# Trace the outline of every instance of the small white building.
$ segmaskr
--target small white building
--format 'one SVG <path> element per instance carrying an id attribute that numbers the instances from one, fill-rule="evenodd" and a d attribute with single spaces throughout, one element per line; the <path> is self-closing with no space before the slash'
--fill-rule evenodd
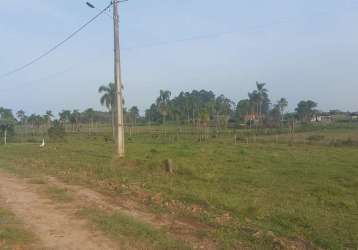
<path id="1" fill-rule="evenodd" d="M 358 112 L 355 112 L 350 114 L 351 120 L 356 121 L 358 120 Z"/>
<path id="2" fill-rule="evenodd" d="M 318 115 L 314 115 L 311 120 L 311 122 L 324 122 L 328 123 L 333 121 L 334 120 L 332 116 L 330 115 L 322 115 L 316 114 Z"/>

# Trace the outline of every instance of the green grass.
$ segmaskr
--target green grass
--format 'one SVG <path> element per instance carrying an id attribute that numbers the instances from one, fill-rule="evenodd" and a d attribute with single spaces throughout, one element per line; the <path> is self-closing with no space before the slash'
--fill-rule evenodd
<path id="1" fill-rule="evenodd" d="M 45 149 L 29 144 L 10 144 L 0 148 L 0 167 L 23 173 L 30 172 L 44 172 L 59 176 L 69 181 L 81 181 L 99 188 L 108 188 L 113 195 L 135 195 L 130 191 L 141 189 L 155 194 L 160 193 L 162 198 L 160 205 L 149 201 L 150 205 L 163 212 L 165 202 L 175 200 L 188 207 L 195 205 L 201 206 L 204 212 L 193 215 L 182 210 L 180 215 L 193 216 L 212 226 L 210 234 L 222 248 L 232 249 L 242 242 L 256 248 L 268 248 L 270 243 L 265 240 L 258 240 L 252 236 L 255 230 L 270 231 L 281 237 L 306 239 L 319 247 L 331 249 L 358 249 L 358 147 L 350 146 L 337 147 L 324 143 L 310 145 L 301 143 L 289 146 L 284 143 L 267 142 L 234 145 L 231 136 L 210 139 L 208 143 L 200 143 L 194 138 L 187 137 L 175 141 L 164 137 L 156 138 L 143 135 L 133 136 L 127 144 L 127 159 L 122 161 L 112 157 L 114 148 L 111 143 L 106 143 L 102 136 L 73 136 L 68 138 L 68 143 L 49 144 Z M 325 139 L 350 137 L 357 138 L 358 130 L 334 130 L 315 132 L 324 135 Z M 164 159 L 172 159 L 175 165 L 175 175 L 168 175 L 163 168 Z M 223 225 L 217 224 L 217 218 L 228 212 L 233 219 Z M 313 133 L 306 133 L 307 138 Z"/>
<path id="2" fill-rule="evenodd" d="M 162 230 L 156 229 L 150 225 L 139 221 L 130 216 L 118 212 L 112 213 L 107 213 L 99 209 L 87 208 L 81 210 L 80 214 L 91 221 L 97 227 L 111 235 L 115 239 L 119 241 L 123 244 L 128 244 L 128 246 L 140 249 L 191 249 L 182 242 L 175 240 Z"/>
<path id="3" fill-rule="evenodd" d="M 31 244 L 34 239 L 32 234 L 25 230 L 21 224 L 9 210 L 0 207 L 0 249 L 29 249 Z"/>

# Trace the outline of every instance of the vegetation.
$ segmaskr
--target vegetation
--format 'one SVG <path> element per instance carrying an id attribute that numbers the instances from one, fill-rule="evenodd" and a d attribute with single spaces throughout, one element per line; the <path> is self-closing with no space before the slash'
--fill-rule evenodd
<path id="1" fill-rule="evenodd" d="M 72 198 L 70 194 L 67 189 L 55 187 L 56 186 L 51 186 L 46 188 L 46 194 L 53 200 L 60 202 L 68 202 L 72 201 Z M 40 184 L 42 184 L 41 182 Z"/>
<path id="2" fill-rule="evenodd" d="M 358 128 L 351 114 L 335 110 L 324 113 L 317 110 L 318 104 L 311 100 L 299 101 L 295 112 L 287 113 L 288 102 L 284 97 L 272 104 L 266 84 L 257 82 L 254 90 L 248 93 L 248 97 L 236 103 L 223 95 L 218 96 L 207 90 L 184 92 L 172 97 L 171 91 L 163 90 L 142 116 L 137 106 L 125 110 L 126 134 L 128 156 L 123 161 L 113 157 L 114 101 L 115 89 L 114 84 L 99 87 L 101 95 L 100 103 L 108 108 L 108 112 L 95 111 L 91 107 L 82 112 L 78 110 L 62 110 L 56 120 L 50 109 L 43 115 L 32 114 L 28 117 L 22 109 L 16 113 L 17 121 L 9 109 L 0 108 L 0 132 L 6 145 L 8 135 L 12 135 L 11 142 L 39 142 L 39 138 L 48 137 L 49 142 L 44 149 L 31 144 L 15 143 L 0 147 L 0 168 L 25 173 L 43 173 L 57 176 L 71 182 L 85 184 L 116 197 L 129 197 L 139 202 L 147 209 L 160 214 L 170 214 L 205 225 L 205 230 L 198 230 L 198 234 L 211 239 L 223 250 L 243 247 L 265 249 L 272 248 L 278 241 L 284 249 L 302 242 L 326 249 L 358 249 L 358 215 L 358 198 L 356 190 L 358 186 Z M 187 248 L 159 230 L 121 214 L 88 209 L 81 214 L 110 235 L 120 234 L 140 241 L 154 249 Z M 59 201 L 72 201 L 66 189 L 49 188 L 47 194 Z M 329 117 L 329 123 L 318 122 L 318 115 Z"/>
<path id="3" fill-rule="evenodd" d="M 25 230 L 22 225 L 15 217 L 10 211 L 4 208 L 0 207 L 0 249 L 25 249 L 29 248 L 30 243 L 34 240 L 33 235 Z"/>
<path id="4" fill-rule="evenodd" d="M 7 144 L 7 137 L 9 133 L 13 133 L 14 131 L 15 118 L 14 118 L 12 113 L 10 109 L 7 109 L 0 107 L 0 132 L 4 139 L 4 144 Z"/>
<path id="5" fill-rule="evenodd" d="M 153 228 L 153 226 L 149 225 L 144 222 L 140 222 L 132 217 L 119 212 L 110 213 L 97 209 L 84 209 L 80 212 L 82 216 L 89 219 L 95 225 L 112 236 L 112 237 L 121 242 L 121 245 L 126 244 L 128 248 L 149 249 L 191 249 L 181 242 L 171 238 L 165 231 Z"/>
<path id="6" fill-rule="evenodd" d="M 213 128 L 218 132 L 229 128 L 240 129 L 255 128 L 257 134 L 257 129 L 288 128 L 293 132 L 300 125 L 304 126 L 316 120 L 319 114 L 328 117 L 329 121 L 346 122 L 353 122 L 354 113 L 344 112 L 337 110 L 326 112 L 317 111 L 317 103 L 310 100 L 299 102 L 294 113 L 287 113 L 288 101 L 284 98 L 280 98 L 276 103 L 272 104 L 269 96 L 269 92 L 265 83 L 256 82 L 256 87 L 253 91 L 248 93 L 248 99 L 240 100 L 236 103 L 223 95 L 216 96 L 212 91 L 202 90 L 194 90 L 190 92 L 183 92 L 172 98 L 171 92 L 167 90 L 161 90 L 154 103 L 145 112 L 142 117 L 137 106 L 133 106 L 128 109 L 124 108 L 124 120 L 127 127 L 134 127 L 148 125 L 156 125 L 160 124 L 165 128 L 167 124 L 206 129 Z M 76 133 L 83 131 L 83 126 L 89 135 L 94 133 L 101 124 L 112 123 L 112 133 L 114 139 L 115 91 L 115 86 L 112 82 L 99 88 L 100 98 L 100 103 L 106 107 L 109 112 L 102 112 L 89 108 L 81 112 L 77 110 L 62 110 L 58 115 L 57 120 L 50 109 L 44 115 L 32 114 L 28 117 L 23 110 L 16 111 L 17 121 L 14 117 L 10 109 L 0 108 L 0 132 L 5 141 L 5 133 L 13 134 L 15 127 L 19 127 L 22 134 L 28 134 L 29 129 L 33 137 L 38 136 L 44 137 L 48 134 L 51 138 L 55 134 L 54 130 L 62 128 L 67 132 Z M 51 131 L 51 135 L 46 132 Z"/>
<path id="7" fill-rule="evenodd" d="M 302 101 L 298 103 L 296 110 L 297 114 L 300 119 L 301 120 L 305 122 L 309 122 L 312 118 L 313 115 L 316 111 L 313 109 L 317 107 L 317 103 L 314 102 L 310 100 L 306 101 Z"/>
<path id="8" fill-rule="evenodd" d="M 15 168 L 21 172 L 44 172 L 58 176 L 73 182 L 83 182 L 118 197 L 122 195 L 140 200 L 149 208 L 160 213 L 167 211 L 182 217 L 196 218 L 210 227 L 206 236 L 216 240 L 221 248 L 232 249 L 242 242 L 251 247 L 270 248 L 272 243 L 265 235 L 271 230 L 276 237 L 293 240 L 298 239 L 306 240 L 319 247 L 330 249 L 356 249 L 358 245 L 356 234 L 358 230 L 357 218 L 358 197 L 356 191 L 358 187 L 357 148 L 353 145 L 335 145 L 327 143 L 342 140 L 358 141 L 357 127 L 349 129 L 335 129 L 297 134 L 292 145 L 289 135 L 279 135 L 277 142 L 274 135 L 250 137 L 248 145 L 245 139 L 235 145 L 232 135 L 224 135 L 201 142 L 191 135 L 183 136 L 176 140 L 167 140 L 171 135 L 154 138 L 150 135 L 143 134 L 133 135 L 128 143 L 128 156 L 126 160 L 118 161 L 112 157 L 113 147 L 112 143 L 105 143 L 104 136 L 80 134 L 71 136 L 66 143 L 54 143 L 42 150 L 27 144 L 10 144 L 0 151 L 0 167 Z M 106 231 L 125 230 L 113 221 L 122 221 L 114 215 L 102 214 L 96 222 Z M 174 173 L 170 175 L 164 170 L 163 163 L 164 159 L 172 159 L 174 166 Z M 151 194 L 143 202 L 142 192 Z M 308 138 L 306 142 L 299 138 Z"/>
<path id="9" fill-rule="evenodd" d="M 103 93 L 103 94 L 100 99 L 101 104 L 106 106 L 106 107 L 111 113 L 112 128 L 113 138 L 115 137 L 114 123 L 115 121 L 115 102 L 116 88 L 114 83 L 109 83 L 108 86 L 103 85 L 99 87 L 99 93 Z"/>
<path id="10" fill-rule="evenodd" d="M 165 127 L 166 123 L 181 126 L 191 126 L 195 128 L 213 128 L 217 131 L 229 128 L 277 128 L 288 127 L 292 123 L 310 123 L 319 114 L 331 117 L 336 121 L 351 121 L 350 113 L 334 110 L 325 113 L 317 110 L 317 103 L 310 100 L 299 102 L 294 113 L 287 113 L 288 101 L 284 98 L 280 98 L 276 103 L 272 104 L 266 84 L 257 82 L 254 90 L 248 93 L 248 98 L 240 100 L 236 103 L 223 95 L 216 96 L 212 91 L 202 90 L 194 90 L 190 92 L 182 92 L 174 98 L 169 90 L 161 90 L 154 103 L 147 109 L 142 117 L 137 105 L 124 110 L 124 120 L 127 126 L 132 127 L 155 124 L 161 124 Z M 2 108 L 0 122 L 0 131 L 4 137 L 4 131 L 12 133 L 14 125 L 21 126 L 25 132 L 30 130 L 33 135 L 45 135 L 47 130 L 57 121 L 64 127 L 67 132 L 78 133 L 84 125 L 89 134 L 93 133 L 100 123 L 112 123 L 112 132 L 114 136 L 115 94 L 115 86 L 112 82 L 99 88 L 100 98 L 100 103 L 107 108 L 109 112 L 102 112 L 89 108 L 81 112 L 77 110 L 61 110 L 56 120 L 51 110 L 46 111 L 45 115 L 32 114 L 28 117 L 23 110 L 16 111 L 17 121 L 9 109 Z"/>
<path id="11" fill-rule="evenodd" d="M 59 140 L 63 141 L 65 138 L 66 133 L 65 129 L 61 123 L 57 121 L 55 121 L 53 125 L 54 126 L 49 129 L 48 130 L 48 135 L 50 139 L 50 140 L 55 141 L 59 141 Z"/>

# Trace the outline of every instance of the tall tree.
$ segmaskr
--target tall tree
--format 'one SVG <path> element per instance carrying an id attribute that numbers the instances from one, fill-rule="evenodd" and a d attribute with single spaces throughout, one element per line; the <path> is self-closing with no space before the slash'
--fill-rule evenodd
<path id="1" fill-rule="evenodd" d="M 22 125 L 25 125 L 27 117 L 25 111 L 21 110 L 17 111 L 16 115 Z"/>
<path id="2" fill-rule="evenodd" d="M 139 112 L 139 110 L 137 106 L 134 106 L 130 108 L 129 113 L 131 120 L 134 125 L 135 126 L 136 126 L 136 122 L 139 117 L 140 117 Z"/>
<path id="3" fill-rule="evenodd" d="M 4 140 L 4 144 L 7 144 L 7 139 L 8 133 L 9 131 L 13 132 L 14 131 L 14 127 L 16 120 L 13 115 L 11 110 L 9 109 L 4 108 L 0 107 L 0 129 L 1 133 L 3 136 Z"/>
<path id="4" fill-rule="evenodd" d="M 162 121 L 165 126 L 166 120 L 167 115 L 168 117 L 169 111 L 169 103 L 171 95 L 171 92 L 167 90 L 160 90 L 160 94 L 156 101 L 159 113 L 160 113 L 162 117 Z"/>
<path id="5" fill-rule="evenodd" d="M 145 118 L 149 123 L 150 125 L 153 122 L 158 122 L 160 120 L 161 116 L 158 110 L 158 108 L 156 104 L 152 104 L 149 109 L 148 108 L 145 112 Z"/>
<path id="6" fill-rule="evenodd" d="M 277 104 L 271 109 L 269 114 L 270 114 L 267 120 L 270 121 L 271 124 L 269 125 L 273 125 L 278 126 L 276 125 L 281 124 L 282 127 L 282 117 L 279 105 Z"/>
<path id="7" fill-rule="evenodd" d="M 44 116 L 44 119 L 48 126 L 49 128 L 51 125 L 51 121 L 53 117 L 54 117 L 52 112 L 51 110 L 47 110 Z"/>
<path id="8" fill-rule="evenodd" d="M 281 118 L 281 123 L 283 120 L 285 110 L 286 109 L 288 105 L 288 101 L 284 98 L 282 98 L 277 102 L 277 106 L 280 112 Z"/>
<path id="9" fill-rule="evenodd" d="M 259 116 L 259 108 L 260 98 L 258 93 L 257 90 L 252 91 L 254 92 L 248 93 L 248 95 L 251 108 L 251 114 L 254 115 Z"/>
<path id="10" fill-rule="evenodd" d="M 93 125 L 96 114 L 96 112 L 91 108 L 86 109 L 83 113 L 83 116 L 88 123 L 89 129 L 89 134 L 91 134 L 93 129 Z"/>
<path id="11" fill-rule="evenodd" d="M 99 93 L 102 94 L 100 101 L 101 105 L 106 106 L 107 109 L 111 112 L 112 120 L 112 128 L 113 140 L 115 137 L 115 104 L 116 88 L 114 83 L 109 83 L 107 86 L 103 85 L 99 87 Z"/>
<path id="12" fill-rule="evenodd" d="M 73 111 L 70 116 L 70 121 L 72 125 L 72 132 L 77 132 L 75 131 L 79 132 L 79 124 L 81 116 L 81 112 L 80 114 L 79 110 L 73 110 Z"/>
<path id="13" fill-rule="evenodd" d="M 28 123 L 30 123 L 32 131 L 33 136 L 35 133 L 35 128 L 38 134 L 40 132 L 40 128 L 43 123 L 44 120 L 43 117 L 34 113 L 35 114 L 31 114 L 28 118 Z"/>
<path id="14" fill-rule="evenodd" d="M 249 99 L 244 99 L 239 101 L 236 107 L 236 113 L 237 119 L 243 121 L 245 120 L 245 116 L 249 115 L 252 111 L 251 103 Z"/>
<path id="15" fill-rule="evenodd" d="M 306 100 L 308 101 L 300 101 L 298 104 L 296 109 L 295 110 L 300 120 L 304 122 L 309 122 L 312 118 L 315 112 L 315 108 L 317 107 L 317 103 L 311 100 Z"/>
<path id="16" fill-rule="evenodd" d="M 163 90 L 159 98 L 157 98 L 155 103 L 145 112 L 147 120 L 157 122 L 165 122 L 166 119 L 180 123 L 187 123 L 188 125 L 192 122 L 193 126 L 198 126 L 202 123 L 202 114 L 208 114 L 210 119 L 216 120 L 217 124 L 223 122 L 234 113 L 232 109 L 233 103 L 230 99 L 222 95 L 217 98 L 212 91 L 200 90 L 194 90 L 190 92 L 182 92 L 177 96 L 171 99 L 169 94 L 167 97 Z"/>
<path id="17" fill-rule="evenodd" d="M 270 106 L 270 100 L 268 94 L 268 90 L 265 88 L 266 84 L 267 83 L 262 83 L 256 82 L 256 90 L 254 90 L 251 94 L 251 98 L 255 103 L 256 101 L 257 109 L 257 113 L 260 119 L 262 119 L 262 115 L 267 114 L 269 110 Z M 249 96 L 250 98 L 250 93 Z"/>
<path id="18" fill-rule="evenodd" d="M 70 120 L 71 115 L 71 111 L 69 110 L 63 110 L 59 113 L 59 117 L 62 124 L 63 122 L 63 124 L 69 122 Z"/>
<path id="19" fill-rule="evenodd" d="M 270 106 L 270 100 L 268 94 L 268 90 L 265 88 L 266 84 L 267 83 L 262 83 L 256 82 L 257 89 L 258 95 L 259 93 L 260 105 L 260 115 L 265 114 L 267 114 L 269 110 Z"/>
<path id="20" fill-rule="evenodd" d="M 226 127 L 232 111 L 232 107 L 234 106 L 234 103 L 228 98 L 223 95 L 221 95 L 217 97 L 215 101 L 215 113 L 217 125 L 217 128 L 224 127 Z"/>

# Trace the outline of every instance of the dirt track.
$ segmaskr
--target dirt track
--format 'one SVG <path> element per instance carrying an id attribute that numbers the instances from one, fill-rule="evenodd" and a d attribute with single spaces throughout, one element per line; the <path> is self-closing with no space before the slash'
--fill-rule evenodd
<path id="1" fill-rule="evenodd" d="M 52 186 L 68 190 L 74 199 L 66 204 L 57 202 L 46 197 L 40 190 L 39 185 L 30 183 L 28 179 L 19 178 L 9 174 L 0 170 L 0 202 L 5 204 L 0 204 L 13 211 L 18 218 L 23 221 L 28 229 L 38 237 L 40 244 L 39 249 L 132 249 L 136 249 L 137 247 L 129 242 L 113 242 L 102 234 L 91 227 L 86 220 L 79 219 L 77 213 L 81 208 L 90 207 L 94 207 L 108 211 L 117 211 L 121 213 L 135 218 L 156 228 L 161 228 L 169 232 L 173 237 L 183 241 L 192 246 L 193 249 L 216 249 L 215 244 L 209 240 L 196 238 L 194 232 L 198 230 L 206 229 L 206 226 L 196 222 L 184 220 L 169 216 L 164 214 L 160 215 L 151 213 L 145 208 L 134 200 L 126 199 L 116 199 L 108 197 L 86 187 L 66 184 L 53 177 L 45 177 L 47 187 Z M 142 249 L 143 245 L 138 247 Z"/>
<path id="2" fill-rule="evenodd" d="M 26 181 L 9 175 L 0 171 L 0 196 L 4 202 L 1 206 L 5 206 L 14 212 L 16 216 L 22 220 L 27 228 L 34 233 L 39 240 L 39 249 L 69 249 L 73 250 L 78 249 L 120 249 L 116 244 L 102 235 L 101 233 L 90 230 L 86 222 L 75 217 L 73 211 L 61 209 L 59 209 L 56 203 L 39 195 L 33 185 L 26 183 Z"/>

